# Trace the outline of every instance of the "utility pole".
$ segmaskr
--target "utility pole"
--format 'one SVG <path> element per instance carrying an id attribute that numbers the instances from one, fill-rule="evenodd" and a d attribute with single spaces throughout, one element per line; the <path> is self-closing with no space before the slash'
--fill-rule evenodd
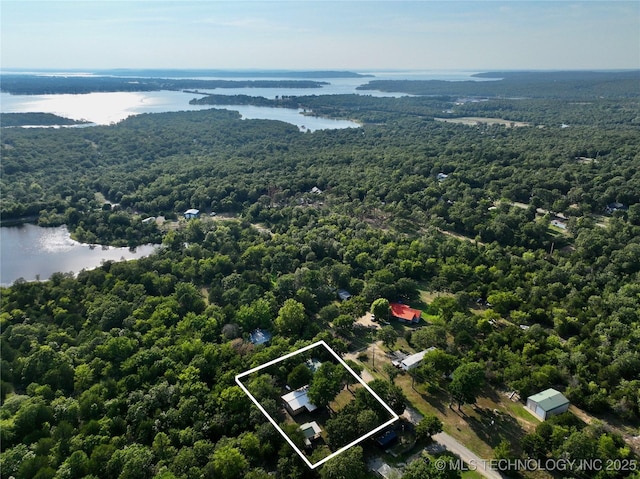
<path id="1" fill-rule="evenodd" d="M 376 343 L 372 344 L 372 366 L 374 370 L 376 370 L 375 367 L 375 344 Z"/>

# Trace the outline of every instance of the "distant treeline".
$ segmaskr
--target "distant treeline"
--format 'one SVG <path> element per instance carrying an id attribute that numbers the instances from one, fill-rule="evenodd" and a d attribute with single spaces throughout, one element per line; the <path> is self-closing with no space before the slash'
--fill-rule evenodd
<path id="1" fill-rule="evenodd" d="M 65 125 L 83 124 L 88 122 L 78 121 L 48 113 L 37 113 L 6 113 L 0 114 L 0 127 L 16 127 L 34 125 L 42 126 Z"/>
<path id="2" fill-rule="evenodd" d="M 197 69 L 190 70 L 173 69 L 115 69 L 101 71 L 98 73 L 120 76 L 161 77 L 180 78 L 207 77 L 230 78 L 301 78 L 316 79 L 320 78 L 324 79 L 331 78 L 359 78 L 372 77 L 375 75 L 363 74 L 347 71 L 300 71 L 270 70 L 237 71 L 221 70 Z"/>
<path id="3" fill-rule="evenodd" d="M 208 80 L 129 77 L 125 78 L 104 76 L 90 77 L 74 77 L 27 75 L 1 75 L 0 80 L 0 91 L 20 95 L 53 94 L 80 94 L 96 92 L 136 92 L 165 90 L 235 88 L 319 88 L 329 83 L 307 80 Z"/>
<path id="4" fill-rule="evenodd" d="M 210 94 L 203 97 L 191 99 L 190 104 L 205 105 L 247 105 L 301 109 L 313 112 L 314 115 L 353 120 L 366 124 L 379 124 L 396 120 L 400 117 L 430 119 L 435 118 L 456 118 L 468 116 L 475 116 L 525 122 L 540 126 L 603 126 L 615 124 L 620 128 L 636 128 L 640 121 L 640 102 L 638 98 L 599 98 L 591 101 L 570 99 L 566 100 L 551 98 L 511 99 L 492 99 L 488 101 L 459 101 L 457 96 L 408 96 L 399 98 L 387 97 L 377 97 L 359 94 L 284 96 L 274 99 L 244 95 L 230 95 Z"/>
<path id="5" fill-rule="evenodd" d="M 417 95 L 450 95 L 495 98 L 511 98 L 515 97 L 532 98 L 555 98 L 570 99 L 639 97 L 640 93 L 640 70 L 619 72 L 494 72 L 477 74 L 476 77 L 485 78 L 495 78 L 495 81 L 469 81 L 453 82 L 437 80 L 374 80 L 356 89 L 363 90 L 375 90 L 391 92 L 400 92 Z"/>

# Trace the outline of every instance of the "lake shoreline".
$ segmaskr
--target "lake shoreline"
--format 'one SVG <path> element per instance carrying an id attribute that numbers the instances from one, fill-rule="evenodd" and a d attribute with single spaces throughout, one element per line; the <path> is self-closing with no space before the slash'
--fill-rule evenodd
<path id="1" fill-rule="evenodd" d="M 66 226 L 43 227 L 30 223 L 23 223 L 12 226 L 1 226 L 0 231 L 2 241 L 0 252 L 2 268 L 0 270 L 0 287 L 10 287 L 16 280 L 35 281 L 47 281 L 54 273 L 72 274 L 76 276 L 80 271 L 94 269 L 109 261 L 125 261 L 144 258 L 158 251 L 160 244 L 143 244 L 133 248 L 81 243 L 73 239 Z"/>
<path id="2" fill-rule="evenodd" d="M 26 224 L 33 224 L 37 226 L 37 222 L 39 218 L 39 215 L 32 215 L 28 216 L 16 218 L 4 219 L 0 218 L 0 228 L 5 227 L 20 226 Z"/>

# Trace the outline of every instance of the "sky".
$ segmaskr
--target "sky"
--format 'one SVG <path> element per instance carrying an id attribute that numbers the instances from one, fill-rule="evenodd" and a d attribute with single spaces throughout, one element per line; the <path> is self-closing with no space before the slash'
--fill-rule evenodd
<path id="1" fill-rule="evenodd" d="M 640 1 L 539 1 L 449 0 L 445 1 L 359 0 L 220 1 L 98 0 L 0 0 L 0 66 L 4 68 L 37 69 L 169 68 L 258 69 L 312 70 L 327 69 L 366 71 L 389 69 L 405 70 L 636 69 L 640 68 Z"/>

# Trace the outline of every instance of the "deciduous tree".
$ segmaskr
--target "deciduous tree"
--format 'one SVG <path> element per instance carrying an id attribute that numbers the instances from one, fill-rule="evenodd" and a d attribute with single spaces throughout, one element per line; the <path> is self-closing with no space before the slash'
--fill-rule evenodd
<path id="1" fill-rule="evenodd" d="M 342 367 L 328 362 L 323 362 L 313 376 L 308 391 L 308 397 L 311 402 L 318 407 L 326 407 L 332 401 L 333 401 L 342 388 L 342 379 L 344 371 Z"/>
<path id="2" fill-rule="evenodd" d="M 477 397 L 485 381 L 485 372 L 483 367 L 479 363 L 472 362 L 461 365 L 453 371 L 453 379 L 449 386 L 449 391 L 452 397 L 458 403 L 458 409 L 465 404 L 475 403 Z"/>
<path id="3" fill-rule="evenodd" d="M 392 325 L 387 325 L 378 330 L 377 335 L 377 339 L 381 340 L 386 347 L 390 349 L 393 347 L 398 337 L 397 333 Z"/>
<path id="4" fill-rule="evenodd" d="M 367 473 L 366 466 L 363 459 L 363 449 L 359 446 L 355 446 L 328 461 L 321 469 L 320 473 L 321 479 L 363 479 L 367 477 Z"/>
<path id="5" fill-rule="evenodd" d="M 299 334 L 303 327 L 306 319 L 304 306 L 299 302 L 291 298 L 286 300 L 282 307 L 280 309 L 277 317 L 274 323 L 279 332 L 286 335 Z"/>
<path id="6" fill-rule="evenodd" d="M 237 479 L 241 477 L 243 473 L 248 467 L 248 462 L 240 450 L 233 446 L 227 445 L 218 448 L 213 454 L 211 463 L 213 472 L 215 478 L 226 479 Z"/>
<path id="7" fill-rule="evenodd" d="M 441 432 L 443 427 L 442 421 L 435 415 L 425 415 L 421 420 L 416 427 L 416 434 L 418 439 L 427 441 L 431 440 L 432 436 Z"/>
<path id="8" fill-rule="evenodd" d="M 388 300 L 384 298 L 375 299 L 371 305 L 371 311 L 373 315 L 377 318 L 381 320 L 387 320 L 389 316 L 390 310 L 390 306 Z"/>

